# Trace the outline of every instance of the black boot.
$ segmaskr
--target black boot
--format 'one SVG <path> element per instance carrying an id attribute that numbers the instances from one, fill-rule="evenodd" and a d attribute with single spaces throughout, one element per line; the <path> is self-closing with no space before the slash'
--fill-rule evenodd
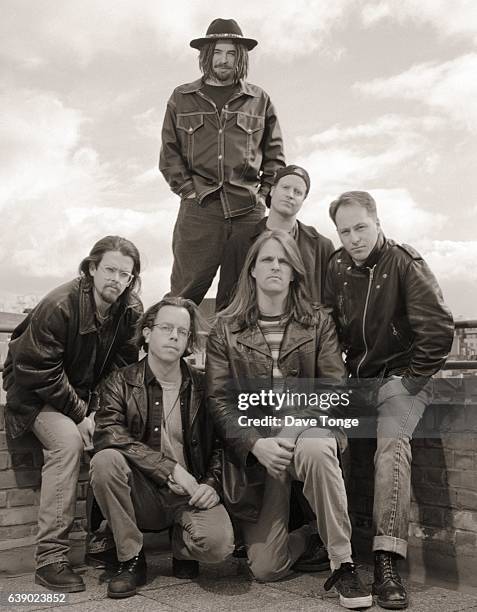
<path id="1" fill-rule="evenodd" d="M 136 594 L 136 587 L 146 584 L 147 574 L 147 569 L 146 560 L 142 549 L 139 554 L 128 561 L 120 562 L 119 566 L 115 574 L 112 578 L 108 585 L 107 594 L 109 598 L 124 598 L 132 596 Z"/>
<path id="2" fill-rule="evenodd" d="M 199 574 L 199 562 L 195 560 L 181 560 L 173 557 L 172 568 L 174 577 L 182 579 L 192 579 L 196 578 Z"/>
<path id="3" fill-rule="evenodd" d="M 42 567 L 36 570 L 35 577 L 35 582 L 54 591 L 65 592 L 77 592 L 84 591 L 86 587 L 82 578 L 72 570 L 71 565 L 66 561 L 62 560 Z"/>
<path id="4" fill-rule="evenodd" d="M 374 573 L 373 594 L 377 595 L 377 602 L 380 607 L 387 609 L 403 609 L 408 607 L 408 597 L 406 591 L 396 567 L 396 562 L 399 556 L 392 552 L 376 551 L 375 556 Z"/>

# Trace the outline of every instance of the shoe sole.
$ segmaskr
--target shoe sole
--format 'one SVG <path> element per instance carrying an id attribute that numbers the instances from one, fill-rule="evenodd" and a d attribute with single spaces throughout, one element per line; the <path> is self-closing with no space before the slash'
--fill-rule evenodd
<path id="1" fill-rule="evenodd" d="M 348 609 L 355 609 L 371 607 L 373 604 L 373 600 L 372 595 L 354 598 L 345 598 L 340 593 L 339 598 L 340 605 Z"/>
<path id="2" fill-rule="evenodd" d="M 86 590 L 86 584 L 80 585 L 70 585 L 72 586 L 56 585 L 52 584 L 47 581 L 39 576 L 35 575 L 35 583 L 45 587 L 53 591 L 64 592 L 81 592 Z"/>
<path id="3" fill-rule="evenodd" d="M 384 603 L 379 600 L 379 598 L 376 598 L 376 602 L 381 608 L 386 609 L 395 610 L 399 610 L 408 608 L 409 603 L 408 601 L 404 602 L 389 603 L 389 602 Z"/>

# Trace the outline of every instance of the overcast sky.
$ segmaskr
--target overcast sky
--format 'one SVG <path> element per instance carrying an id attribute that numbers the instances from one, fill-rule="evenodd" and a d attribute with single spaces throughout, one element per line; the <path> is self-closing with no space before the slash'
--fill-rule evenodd
<path id="1" fill-rule="evenodd" d="M 134 241 L 143 257 L 143 300 L 147 306 L 168 290 L 171 264 L 171 234 L 179 203 L 157 169 L 161 125 L 168 97 L 175 86 L 198 78 L 197 51 L 189 47 L 190 39 L 203 35 L 213 17 L 236 18 L 247 36 L 258 39 L 259 44 L 250 54 L 250 81 L 264 87 L 276 106 L 285 139 L 287 162 L 301 164 L 311 172 L 311 192 L 302 210 L 301 219 L 338 242 L 335 231 L 327 216 L 328 202 L 349 188 L 369 190 L 376 198 L 385 234 L 420 250 L 435 272 L 454 314 L 477 318 L 477 142 L 477 2 L 473 0 L 267 0 L 220 1 L 218 12 L 211 13 L 205 0 L 3 0 L 0 24 L 0 210 L 0 309 L 10 309 L 20 294 L 33 301 L 75 275 L 78 264 L 96 240 L 107 234 L 120 234 Z"/>

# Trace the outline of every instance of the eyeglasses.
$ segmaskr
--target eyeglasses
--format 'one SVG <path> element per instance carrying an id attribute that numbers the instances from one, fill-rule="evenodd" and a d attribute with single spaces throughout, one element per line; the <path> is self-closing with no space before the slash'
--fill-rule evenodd
<path id="1" fill-rule="evenodd" d="M 160 333 L 164 335 L 171 335 L 175 328 L 179 337 L 183 339 L 188 339 L 192 333 L 190 331 L 182 327 L 177 327 L 171 324 L 165 323 L 155 324 L 150 327 L 152 328 L 157 327 Z"/>
<path id="2" fill-rule="evenodd" d="M 105 266 L 101 264 L 99 265 L 103 271 L 105 275 L 106 279 L 111 280 L 118 278 L 120 283 L 123 285 L 129 285 L 132 281 L 134 277 L 133 274 L 127 272 L 111 266 Z"/>

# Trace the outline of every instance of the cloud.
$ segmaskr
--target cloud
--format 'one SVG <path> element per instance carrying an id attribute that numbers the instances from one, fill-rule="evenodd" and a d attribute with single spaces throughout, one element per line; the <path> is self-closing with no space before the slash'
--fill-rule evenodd
<path id="1" fill-rule="evenodd" d="M 354 89 L 369 97 L 375 97 L 394 100 L 400 98 L 417 101 L 443 113 L 463 127 L 477 132 L 477 105 L 471 102 L 477 98 L 477 53 L 470 53 L 443 63 L 431 62 L 415 65 L 405 72 L 388 78 L 379 78 L 366 82 L 355 83 Z"/>
<path id="2" fill-rule="evenodd" d="M 83 0 L 79 2 L 57 2 L 53 0 L 42 0 L 41 6 L 15 0 L 6 0 L 2 7 L 2 54 L 14 59 L 18 64 L 31 69 L 48 61 L 54 63 L 58 61 L 58 49 L 65 55 L 75 57 L 80 64 L 87 66 L 99 54 L 114 54 L 125 56 L 140 54 L 155 48 L 156 52 L 172 54 L 185 53 L 190 39 L 204 34 L 214 15 L 208 5 L 200 0 L 174 0 L 173 4 L 168 0 L 138 0 L 132 4 L 129 0 Z M 257 3 L 224 0 L 219 7 L 222 15 L 233 15 L 240 25 L 245 35 L 259 39 L 263 55 L 284 52 L 283 58 L 286 62 L 292 56 L 307 54 L 315 49 L 332 47 L 331 30 L 341 26 L 350 9 L 356 4 L 355 0 L 336 0 L 332 3 L 315 0 L 297 0 L 293 3 L 274 0 L 267 0 Z"/>
<path id="3" fill-rule="evenodd" d="M 477 43 L 477 5 L 474 0 L 453 0 L 451 4 L 446 0 L 380 0 L 376 2 L 369 2 L 362 8 L 362 21 L 368 27 L 381 21 L 388 20 L 393 22 L 398 21 L 404 25 L 410 22 L 420 25 L 430 25 L 438 31 L 443 37 L 453 37 L 470 38 Z"/>

